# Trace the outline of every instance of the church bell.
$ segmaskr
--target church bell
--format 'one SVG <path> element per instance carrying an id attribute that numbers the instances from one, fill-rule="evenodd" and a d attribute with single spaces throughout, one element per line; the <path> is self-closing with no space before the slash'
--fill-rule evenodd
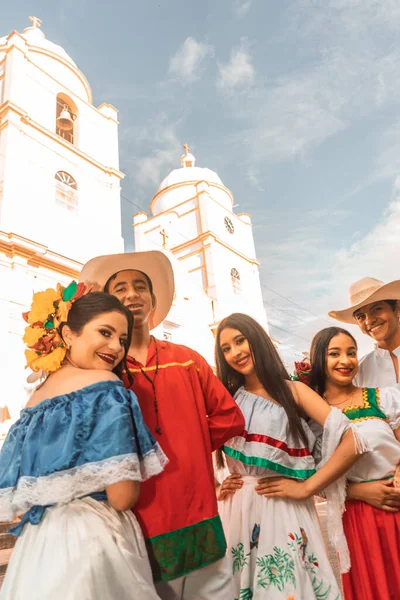
<path id="1" fill-rule="evenodd" d="M 64 106 L 58 118 L 57 119 L 57 125 L 60 130 L 65 131 L 71 131 L 73 128 L 73 120 L 70 112 L 67 106 Z"/>

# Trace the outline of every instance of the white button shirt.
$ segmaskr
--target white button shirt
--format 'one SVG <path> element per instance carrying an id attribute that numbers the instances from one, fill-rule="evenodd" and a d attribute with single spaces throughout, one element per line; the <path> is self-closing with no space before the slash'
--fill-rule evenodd
<path id="1" fill-rule="evenodd" d="M 396 379 L 396 375 L 392 359 L 388 350 L 377 347 L 360 361 L 358 373 L 354 381 L 355 385 L 362 387 L 385 387 L 394 386 L 400 389 L 400 383 Z M 400 358 L 400 346 L 393 351 L 393 354 Z"/>

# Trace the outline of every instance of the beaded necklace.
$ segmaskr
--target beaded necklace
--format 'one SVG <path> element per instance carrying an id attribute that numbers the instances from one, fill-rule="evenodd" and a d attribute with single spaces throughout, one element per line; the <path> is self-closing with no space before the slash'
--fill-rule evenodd
<path id="1" fill-rule="evenodd" d="M 156 339 L 152 335 L 150 339 L 154 341 L 155 346 L 156 362 L 156 366 L 154 375 L 153 379 L 146 373 L 142 367 L 140 367 L 140 370 L 143 375 L 152 386 L 153 394 L 153 401 L 156 418 L 156 423 L 155 432 L 160 435 L 162 434 L 161 428 L 159 424 L 159 416 L 158 403 L 156 389 L 155 384 L 155 380 L 157 376 L 159 368 L 159 364 L 158 347 Z"/>

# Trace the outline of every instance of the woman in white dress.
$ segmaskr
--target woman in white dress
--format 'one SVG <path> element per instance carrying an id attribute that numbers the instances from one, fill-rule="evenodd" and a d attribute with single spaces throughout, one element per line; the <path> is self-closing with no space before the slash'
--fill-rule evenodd
<path id="1" fill-rule="evenodd" d="M 225 531 L 235 584 L 235 600 L 285 600 L 291 596 L 298 600 L 338 600 L 341 595 L 326 552 L 312 496 L 326 487 L 328 499 L 338 498 L 337 512 L 330 512 L 330 534 L 343 560 L 342 568 L 346 569 L 346 548 L 341 526 L 341 508 L 344 502 L 345 474 L 366 449 L 348 421 L 338 409 L 332 409 L 314 392 L 304 384 L 291 381 L 268 335 L 254 319 L 242 314 L 234 314 L 220 322 L 216 339 L 217 374 L 233 395 L 245 418 L 245 431 L 243 435 L 229 440 L 219 452 L 218 462 L 221 467 L 223 454 L 231 474 L 217 490 L 220 513 Z M 324 427 L 323 452 L 324 466 L 317 472 L 312 454 L 315 438 L 305 420 L 306 415 Z"/>
<path id="2" fill-rule="evenodd" d="M 344 530 L 349 548 L 351 564 L 350 571 L 342 576 L 344 596 L 346 600 L 398 600 L 400 596 L 400 489 L 393 486 L 393 477 L 400 462 L 400 391 L 394 387 L 379 388 L 357 387 L 353 382 L 358 370 L 357 343 L 350 333 L 338 327 L 330 327 L 320 331 L 313 339 L 310 354 L 312 364 L 310 385 L 331 405 L 339 408 L 367 440 L 372 451 L 363 456 L 347 473 L 348 482 L 346 508 L 343 518 Z"/>
<path id="3" fill-rule="evenodd" d="M 29 324 L 23 340 L 28 344 L 27 362 L 35 370 L 42 369 L 51 373 L 32 396 L 17 422 L 11 427 L 0 454 L 0 521 L 10 521 L 23 514 L 22 520 L 12 531 L 18 537 L 0 594 L 1 600 L 134 600 L 157 600 L 142 532 L 131 510 L 140 493 L 140 482 L 162 471 L 167 459 L 144 423 L 135 395 L 125 388 L 113 370 L 118 369 L 126 354 L 133 324 L 133 316 L 115 297 L 98 292 L 81 296 L 84 290 L 73 283 L 65 289 L 49 290 L 35 294 L 31 310 L 25 317 Z"/>

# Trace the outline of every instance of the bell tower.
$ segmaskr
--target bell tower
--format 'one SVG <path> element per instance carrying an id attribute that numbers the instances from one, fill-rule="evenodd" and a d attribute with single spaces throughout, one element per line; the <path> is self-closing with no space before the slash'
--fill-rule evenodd
<path id="1" fill-rule="evenodd" d="M 15 31 L 0 40 L 0 88 L 1 92 L 0 115 L 1 123 L 0 152 L 1 156 L 0 169 L 0 230 L 43 245 L 48 251 L 82 263 L 95 254 L 116 251 L 123 249 L 120 219 L 120 182 L 123 176 L 119 170 L 117 110 L 110 105 L 93 106 L 90 85 L 69 55 L 60 47 L 45 38 L 39 17 L 30 17 L 32 25 L 21 34 Z"/>
<path id="2" fill-rule="evenodd" d="M 151 217 L 144 213 L 134 215 L 135 250 L 162 249 L 174 258 L 173 264 L 176 282 L 177 296 L 173 307 L 164 324 L 164 334 L 174 341 L 187 344 L 201 352 L 212 365 L 213 361 L 214 341 L 213 334 L 221 319 L 233 312 L 244 312 L 256 318 L 264 327 L 268 329 L 267 318 L 263 302 L 250 215 L 246 213 L 236 214 L 233 210 L 234 199 L 232 193 L 222 182 L 217 173 L 207 168 L 197 167 L 195 157 L 184 144 L 185 153 L 180 158 L 181 167 L 172 171 L 164 180 L 150 203 Z"/>
<path id="3" fill-rule="evenodd" d="M 21 336 L 24 326 L 21 315 L 28 307 L 33 291 L 53 286 L 59 281 L 65 285 L 77 277 L 84 262 L 96 255 L 123 251 L 120 210 L 120 183 L 123 176 L 119 169 L 117 110 L 109 104 L 93 105 L 91 89 L 88 80 L 65 50 L 45 37 L 39 17 L 30 17 L 31 25 L 21 32 L 15 31 L 0 39 L 0 338 L 0 378 L 4 397 L 14 397 L 15 407 L 9 406 L 12 418 L 24 402 L 23 384 L 26 377 Z"/>

